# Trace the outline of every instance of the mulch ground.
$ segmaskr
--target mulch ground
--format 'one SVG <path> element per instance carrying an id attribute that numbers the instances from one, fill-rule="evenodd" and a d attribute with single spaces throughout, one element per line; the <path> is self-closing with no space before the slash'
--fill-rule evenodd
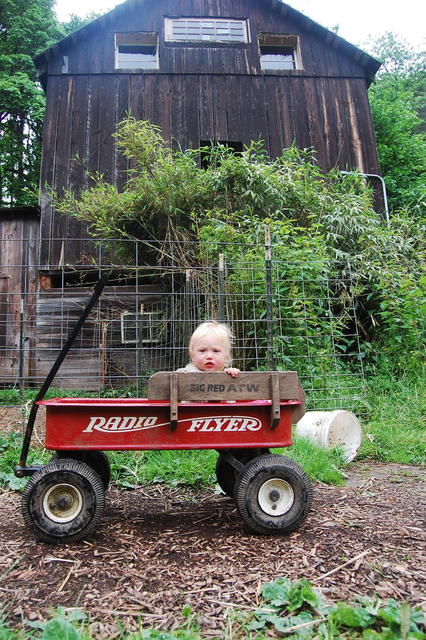
<path id="1" fill-rule="evenodd" d="M 36 542 L 24 527 L 20 512 L 20 495 L 4 490 L 0 495 L 0 595 L 9 622 L 15 627 L 20 626 L 22 619 L 43 620 L 58 606 L 82 609 L 91 615 L 95 637 L 112 639 L 117 632 L 117 620 L 127 627 L 136 629 L 140 618 L 143 626 L 172 629 L 182 623 L 182 607 L 188 603 L 197 615 L 204 635 L 220 637 L 229 621 L 229 608 L 245 613 L 258 603 L 260 585 L 281 576 L 296 579 L 305 577 L 321 588 L 329 600 L 350 599 L 359 594 L 372 594 L 424 604 L 426 598 L 424 505 L 425 501 L 426 470 L 414 467 L 357 462 L 349 466 L 347 486 L 333 487 L 316 484 L 312 512 L 300 530 L 287 537 L 259 536 L 246 532 L 231 500 L 210 490 L 199 491 L 155 485 L 127 492 L 110 488 L 103 525 L 92 539 L 78 544 L 57 546 Z"/>
<path id="2" fill-rule="evenodd" d="M 258 603 L 261 585 L 282 576 L 292 579 L 307 578 L 331 600 L 350 599 L 361 593 L 426 605 L 425 499 L 426 469 L 401 465 L 356 462 L 349 466 L 346 486 L 337 488 L 316 483 L 312 512 L 298 531 L 286 537 L 252 535 L 245 530 L 233 502 L 212 489 L 200 491 L 154 485 L 128 492 L 111 488 L 102 525 L 92 539 L 73 545 L 49 545 L 36 542 L 24 526 L 20 511 L 20 494 L 0 489 L 0 607 L 13 627 L 20 627 L 23 619 L 44 620 L 57 606 L 82 609 L 91 616 L 93 634 L 98 638 L 114 638 L 120 625 L 136 630 L 140 620 L 144 627 L 172 629 L 182 623 L 182 609 L 187 603 L 198 617 L 203 635 L 220 637 L 232 623 L 229 611 L 248 612 Z M 16 430 L 23 421 L 19 409 L 0 410 L 0 431 Z M 42 411 L 36 425 L 35 440 L 42 444 Z"/>

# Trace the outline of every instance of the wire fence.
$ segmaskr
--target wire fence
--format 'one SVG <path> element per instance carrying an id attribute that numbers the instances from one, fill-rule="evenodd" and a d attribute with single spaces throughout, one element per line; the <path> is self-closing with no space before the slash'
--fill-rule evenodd
<path id="1" fill-rule="evenodd" d="M 174 370 L 188 363 L 187 347 L 191 333 L 200 322 L 210 319 L 228 322 L 234 335 L 234 364 L 243 370 L 297 370 L 307 395 L 307 405 L 310 410 L 346 409 L 363 413 L 365 387 L 361 344 L 355 312 L 350 296 L 346 301 L 331 265 L 322 260 L 307 263 L 286 260 L 284 248 L 271 242 L 268 234 L 255 246 L 233 243 L 201 243 L 196 250 L 197 259 L 188 264 L 183 244 L 170 242 L 165 248 L 152 242 L 115 240 L 91 241 L 74 239 L 63 242 L 62 266 L 13 261 L 14 256 L 30 254 L 13 247 L 2 254 L 2 276 L 0 294 L 0 383 L 6 387 L 39 386 L 45 378 L 82 311 L 100 274 L 107 271 L 110 278 L 98 304 L 89 317 L 54 380 L 53 387 L 63 390 L 79 389 L 83 395 L 109 393 L 144 396 L 149 375 L 160 370 Z M 156 264 L 146 263 L 153 251 L 158 257 Z M 78 260 L 74 258 L 76 245 L 84 247 Z M 352 286 L 348 274 L 346 288 Z"/>

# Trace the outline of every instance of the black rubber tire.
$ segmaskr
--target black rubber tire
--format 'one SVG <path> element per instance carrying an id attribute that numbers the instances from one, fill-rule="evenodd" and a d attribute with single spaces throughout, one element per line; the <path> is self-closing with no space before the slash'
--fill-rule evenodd
<path id="1" fill-rule="evenodd" d="M 55 454 L 52 458 L 52 460 L 59 459 L 73 459 L 85 463 L 95 471 L 100 477 L 105 489 L 107 489 L 109 485 L 111 477 L 111 469 L 108 456 L 102 451 L 94 450 L 57 450 Z"/>
<path id="2" fill-rule="evenodd" d="M 306 518 L 310 510 L 313 492 L 310 479 L 300 466 L 292 460 L 280 455 L 269 454 L 254 459 L 248 463 L 240 473 L 235 484 L 235 499 L 238 511 L 247 527 L 253 532 L 267 535 L 272 534 L 280 535 L 287 534 L 297 529 Z M 276 516 L 274 509 L 278 510 Z"/>
<path id="3" fill-rule="evenodd" d="M 238 475 L 238 472 L 220 453 L 216 462 L 216 474 L 217 482 L 224 493 L 234 499 L 234 492 L 235 482 Z M 256 449 L 236 449 L 228 450 L 234 457 L 244 465 L 255 457 L 270 453 L 268 449 L 254 448 Z"/>
<path id="4" fill-rule="evenodd" d="M 24 490 L 22 497 L 22 512 L 25 523 L 38 540 L 50 543 L 63 543 L 76 542 L 90 537 L 96 529 L 101 520 L 105 504 L 105 491 L 101 480 L 98 474 L 86 464 L 72 459 L 58 459 L 50 462 L 31 476 Z"/>

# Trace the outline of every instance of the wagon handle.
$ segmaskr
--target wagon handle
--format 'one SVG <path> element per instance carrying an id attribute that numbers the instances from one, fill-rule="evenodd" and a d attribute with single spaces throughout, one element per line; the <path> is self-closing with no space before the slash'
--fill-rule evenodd
<path id="1" fill-rule="evenodd" d="M 19 463 L 15 468 L 15 476 L 20 477 L 33 473 L 33 469 L 26 468 L 26 462 L 38 407 L 38 402 L 43 399 L 63 361 L 74 342 L 80 330 L 99 298 L 108 281 L 108 274 L 104 273 L 99 280 L 94 289 L 91 297 L 65 343 L 33 402 L 28 419 L 21 452 Z"/>

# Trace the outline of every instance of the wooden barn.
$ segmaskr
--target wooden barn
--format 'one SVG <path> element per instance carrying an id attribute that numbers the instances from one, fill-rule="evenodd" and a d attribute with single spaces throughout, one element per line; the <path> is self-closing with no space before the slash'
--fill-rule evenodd
<path id="1" fill-rule="evenodd" d="M 113 135 L 117 124 L 127 113 L 160 126 L 165 139 L 185 149 L 219 141 L 241 150 L 253 140 L 262 139 L 271 158 L 293 143 L 302 148 L 315 147 L 319 165 L 326 171 L 336 166 L 343 170 L 355 168 L 364 173 L 379 174 L 379 166 L 367 90 L 380 64 L 368 55 L 283 2 L 271 0 L 129 0 L 36 56 L 36 67 L 47 98 L 41 174 L 40 221 L 40 244 L 36 261 L 33 243 L 22 245 L 12 237 L 7 250 L 13 252 L 13 265 L 28 265 L 24 306 L 18 294 L 11 296 L 4 290 L 0 306 L 0 347 L 3 373 L 0 382 L 43 379 L 89 295 L 96 275 L 93 263 L 111 264 L 80 222 L 52 211 L 48 190 L 70 188 L 76 191 L 87 186 L 86 171 L 102 173 L 108 181 L 120 186 L 126 178 L 126 163 L 115 148 Z M 97 321 L 87 323 L 72 354 L 61 368 L 65 387 L 96 388 L 116 375 L 120 385 L 143 370 L 168 365 L 153 358 L 159 341 L 151 336 L 161 325 L 162 305 L 167 296 L 153 280 L 137 285 L 126 277 L 106 289 Z M 18 234 L 10 219 L 2 221 L 6 233 Z M 168 334 L 167 351 L 174 350 L 178 340 Z M 8 271 L 15 280 L 23 277 L 19 267 Z M 142 342 L 144 346 L 144 364 L 136 352 Z M 108 359 L 104 347 L 109 340 L 110 349 Z"/>
<path id="2" fill-rule="evenodd" d="M 87 25 L 39 55 L 36 64 L 47 98 L 41 179 L 42 190 L 48 184 L 56 190 L 66 187 L 77 190 L 86 185 L 85 170 L 99 171 L 111 182 L 120 185 L 125 177 L 125 164 L 114 148 L 113 134 L 117 123 L 128 113 L 159 125 L 166 140 L 173 140 L 183 148 L 196 148 L 210 141 L 226 142 L 238 150 L 252 140 L 263 139 L 272 158 L 294 142 L 301 148 L 315 147 L 319 164 L 325 171 L 336 166 L 343 170 L 355 168 L 364 173 L 380 173 L 367 89 L 381 63 L 286 4 L 275 0 L 128 0 L 104 16 Z M 41 263 L 51 267 L 64 262 L 64 238 L 86 236 L 84 228 L 77 222 L 52 211 L 46 193 L 41 194 Z M 68 262 L 77 263 L 81 254 L 81 243 L 66 247 Z"/>

